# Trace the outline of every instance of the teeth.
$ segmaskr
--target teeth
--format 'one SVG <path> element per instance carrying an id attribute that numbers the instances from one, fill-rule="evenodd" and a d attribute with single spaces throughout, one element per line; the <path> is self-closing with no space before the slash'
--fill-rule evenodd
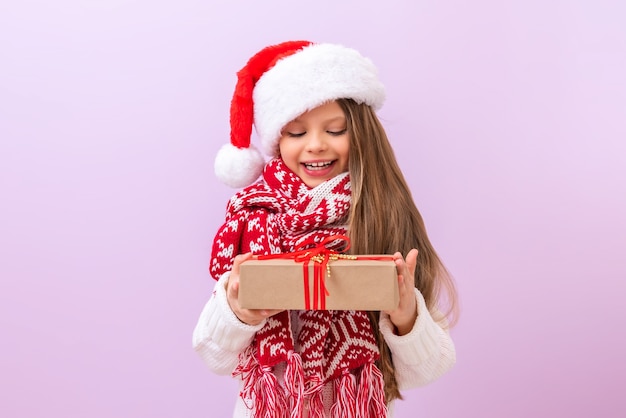
<path id="1" fill-rule="evenodd" d="M 323 168 L 331 165 L 333 163 L 331 162 L 317 162 L 313 163 L 304 163 L 304 165 L 308 168 Z"/>

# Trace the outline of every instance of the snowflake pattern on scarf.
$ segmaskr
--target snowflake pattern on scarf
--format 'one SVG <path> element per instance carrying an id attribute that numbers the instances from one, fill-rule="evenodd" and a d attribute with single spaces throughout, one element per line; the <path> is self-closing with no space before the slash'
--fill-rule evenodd
<path id="1" fill-rule="evenodd" d="M 373 363 L 380 356 L 367 311 L 331 311 L 313 310 L 297 312 L 301 327 L 296 339 L 301 352 L 295 353 L 289 311 L 284 311 L 269 318 L 264 326 L 256 335 L 251 345 L 240 357 L 240 362 L 233 374 L 242 378 L 245 386 L 240 395 L 258 417 L 301 417 L 306 400 L 309 418 L 323 417 L 322 387 L 331 381 L 335 386 L 336 397 L 332 409 L 333 417 L 386 417 L 382 375 Z M 313 188 L 309 187 L 278 158 L 269 162 L 264 169 L 263 180 L 240 191 L 231 198 L 227 206 L 226 220 L 217 233 L 213 244 L 210 271 L 215 279 L 231 269 L 235 255 L 250 252 L 259 255 L 291 252 L 302 249 L 302 242 L 319 243 L 331 235 L 345 234 L 351 199 L 349 175 L 345 172 Z M 283 386 L 279 385 L 273 372 L 273 367 L 282 362 L 287 363 Z"/>

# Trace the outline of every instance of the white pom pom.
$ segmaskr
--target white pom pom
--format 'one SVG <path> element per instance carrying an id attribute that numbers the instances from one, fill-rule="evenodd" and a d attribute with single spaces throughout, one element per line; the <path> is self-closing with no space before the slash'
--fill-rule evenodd
<path id="1" fill-rule="evenodd" d="M 249 185 L 255 182 L 262 173 L 265 161 L 260 152 L 252 145 L 248 148 L 238 148 L 227 142 L 218 152 L 215 161 L 214 167 L 216 176 L 225 184 L 234 188 L 241 188 Z"/>

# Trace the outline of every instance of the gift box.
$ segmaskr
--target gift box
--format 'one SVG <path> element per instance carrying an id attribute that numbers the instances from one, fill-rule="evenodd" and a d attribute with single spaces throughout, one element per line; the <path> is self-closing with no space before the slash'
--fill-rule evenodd
<path id="1" fill-rule="evenodd" d="M 247 309 L 280 309 L 295 310 L 316 309 L 339 310 L 391 310 L 397 308 L 399 301 L 399 295 L 396 266 L 391 256 L 353 256 L 353 259 L 333 259 L 322 262 L 278 258 L 268 259 L 250 259 L 240 265 L 240 282 L 238 298 L 240 306 Z"/>

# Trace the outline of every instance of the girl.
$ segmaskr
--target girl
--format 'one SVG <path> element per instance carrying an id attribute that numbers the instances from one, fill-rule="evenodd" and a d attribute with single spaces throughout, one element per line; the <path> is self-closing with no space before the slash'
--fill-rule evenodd
<path id="1" fill-rule="evenodd" d="M 295 41 L 267 47 L 252 57 L 240 73 L 231 106 L 231 142 L 218 151 L 215 166 L 217 176 L 230 187 L 246 187 L 228 201 L 226 220 L 214 239 L 210 270 L 218 282 L 199 319 L 193 335 L 194 347 L 212 371 L 241 378 L 241 390 L 233 417 L 391 417 L 393 401 L 401 397 L 400 390 L 426 384 L 440 377 L 455 364 L 455 350 L 448 331 L 450 318 L 456 318 L 455 287 L 429 241 L 421 218 L 375 111 L 383 105 L 384 91 L 372 62 L 354 50 L 337 45 Z M 351 254 L 394 254 L 400 291 L 399 308 L 388 312 L 246 310 L 238 306 L 239 266 L 253 254 L 285 253 L 300 250 L 304 241 L 317 243 L 336 234 L 347 234 L 351 241 Z M 253 123 L 266 154 L 274 157 L 267 163 L 249 140 Z M 448 309 L 442 314 L 441 300 L 447 301 Z"/>

